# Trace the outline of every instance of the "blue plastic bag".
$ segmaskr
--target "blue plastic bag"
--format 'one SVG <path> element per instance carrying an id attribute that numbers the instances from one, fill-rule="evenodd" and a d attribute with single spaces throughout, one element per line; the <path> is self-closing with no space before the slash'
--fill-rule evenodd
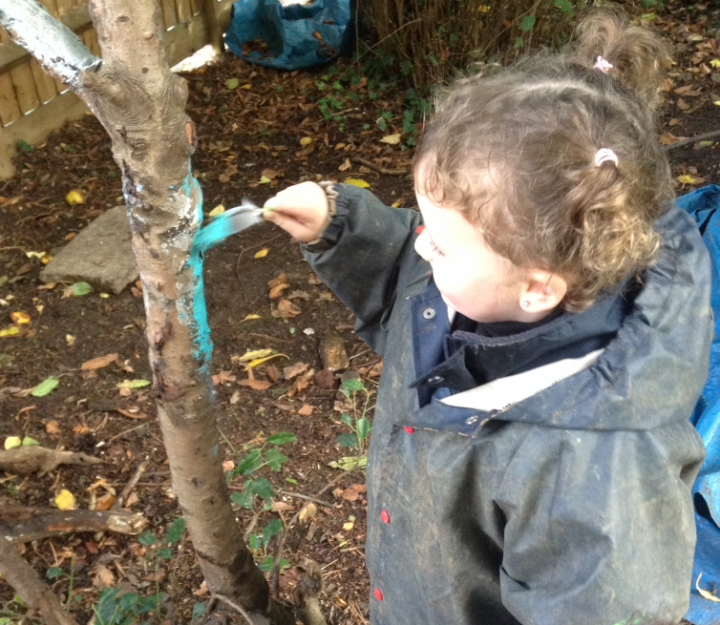
<path id="1" fill-rule="evenodd" d="M 696 625 L 717 625 L 720 621 L 720 603 L 702 597 L 694 586 L 700 578 L 699 587 L 713 594 L 719 594 L 720 588 L 720 186 L 710 185 L 679 198 L 675 202 L 695 218 L 712 260 L 713 287 L 711 301 L 715 319 L 715 332 L 711 349 L 710 375 L 692 420 L 707 448 L 707 456 L 693 488 L 698 539 L 694 564 L 691 603 L 686 619 Z"/>
<path id="2" fill-rule="evenodd" d="M 233 13 L 226 37 L 226 42 L 235 55 L 249 62 L 280 69 L 291 70 L 315 66 L 332 60 L 348 50 L 352 41 L 352 15 L 351 0 L 315 0 L 310 6 L 294 5 L 283 7 L 278 0 L 240 0 L 233 5 Z"/>

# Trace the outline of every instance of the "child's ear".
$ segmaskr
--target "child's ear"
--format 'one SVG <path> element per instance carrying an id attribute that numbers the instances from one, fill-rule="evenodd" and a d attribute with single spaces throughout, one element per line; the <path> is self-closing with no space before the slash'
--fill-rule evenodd
<path id="1" fill-rule="evenodd" d="M 520 306 L 524 312 L 533 315 L 543 316 L 556 308 L 563 300 L 567 292 L 568 285 L 565 279 L 558 275 L 544 270 L 532 269 L 527 272 L 525 281 L 521 293 Z"/>

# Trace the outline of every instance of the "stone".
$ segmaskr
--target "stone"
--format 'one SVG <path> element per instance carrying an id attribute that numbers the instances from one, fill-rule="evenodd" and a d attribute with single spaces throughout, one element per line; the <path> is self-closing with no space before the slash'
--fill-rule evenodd
<path id="1" fill-rule="evenodd" d="M 59 252 L 40 274 L 41 280 L 47 283 L 54 282 L 73 282 L 84 281 L 101 291 L 109 291 L 118 295 L 127 285 L 136 281 L 139 275 L 131 242 L 132 235 L 125 206 L 117 206 L 107 211 L 87 226 Z"/>
<path id="2" fill-rule="evenodd" d="M 320 347 L 320 353 L 324 369 L 332 372 L 346 370 L 349 366 L 349 359 L 346 350 L 344 340 L 337 334 L 332 333 L 327 335 L 322 339 Z"/>

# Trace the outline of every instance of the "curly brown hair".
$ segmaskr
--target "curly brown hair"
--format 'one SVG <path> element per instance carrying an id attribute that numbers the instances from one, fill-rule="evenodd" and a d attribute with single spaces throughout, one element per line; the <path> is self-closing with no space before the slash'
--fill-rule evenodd
<path id="1" fill-rule="evenodd" d="M 611 289 L 653 263 L 661 240 L 653 225 L 673 195 L 668 163 L 656 136 L 655 110 L 657 89 L 671 58 L 663 41 L 645 28 L 628 26 L 616 13 L 595 13 L 580 24 L 573 52 L 556 56 L 528 58 L 510 69 L 458 81 L 438 99 L 434 116 L 427 123 L 415 157 L 416 189 L 439 205 L 459 210 L 482 232 L 488 246 L 520 268 L 540 268 L 564 277 L 569 288 L 562 307 L 575 312 L 589 307 L 602 291 Z M 606 161 L 597 167 L 594 159 L 600 149 L 611 149 L 619 162 Z M 613 66 L 606 73 L 595 66 L 599 56 Z"/>

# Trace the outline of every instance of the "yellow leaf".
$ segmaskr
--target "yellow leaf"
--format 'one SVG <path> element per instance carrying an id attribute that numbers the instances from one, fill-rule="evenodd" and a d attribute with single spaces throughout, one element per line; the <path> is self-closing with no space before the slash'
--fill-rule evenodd
<path id="1" fill-rule="evenodd" d="M 248 84 L 243 85 L 239 88 L 243 89 L 248 90 L 252 89 L 252 85 L 248 83 Z"/>
<path id="2" fill-rule="evenodd" d="M 262 175 L 260 180 L 260 184 L 269 184 L 272 182 L 271 179 L 266 176 Z"/>
<path id="3" fill-rule="evenodd" d="M 488 13 L 490 10 L 490 6 L 486 5 L 481 5 L 478 9 L 479 12 L 484 13 Z"/>
<path id="4" fill-rule="evenodd" d="M 371 187 L 371 186 L 368 182 L 364 181 L 366 180 L 349 178 L 345 180 L 345 183 L 348 184 L 361 188 L 365 189 Z"/>
<path id="5" fill-rule="evenodd" d="M 354 526 L 354 523 L 352 522 L 345 522 L 343 526 L 343 530 L 348 531 L 352 530 Z"/>
<path id="6" fill-rule="evenodd" d="M 398 145 L 401 141 L 401 133 L 397 133 L 385 136 L 379 141 L 391 145 Z"/>
<path id="7" fill-rule="evenodd" d="M 402 206 L 402 200 L 398 200 L 391 204 L 391 206 L 394 208 L 398 208 Z"/>
<path id="8" fill-rule="evenodd" d="M 267 348 L 269 349 L 250 350 L 241 356 L 233 356 L 231 360 L 235 360 L 238 362 L 248 362 L 254 360 L 258 358 L 262 358 L 271 355 L 275 350 Z"/>
<path id="9" fill-rule="evenodd" d="M 269 248 L 264 248 L 255 253 L 254 257 L 255 259 L 259 259 L 263 258 L 267 256 L 269 252 Z"/>
<path id="10" fill-rule="evenodd" d="M 19 335 L 20 331 L 19 327 L 15 326 L 11 326 L 0 331 L 0 338 L 5 338 Z"/>
<path id="11" fill-rule="evenodd" d="M 279 353 L 273 354 L 266 357 L 260 358 L 255 359 L 248 363 L 245 368 L 246 371 L 250 369 L 254 368 L 272 359 L 279 357 L 283 357 L 288 358 L 286 355 Z"/>
<path id="12" fill-rule="evenodd" d="M 75 189 L 70 191 L 65 198 L 67 203 L 72 206 L 77 205 L 81 205 L 85 203 L 85 194 L 83 191 Z"/>
<path id="13" fill-rule="evenodd" d="M 713 104 L 716 106 L 720 106 L 720 101 L 713 101 Z"/>
<path id="14" fill-rule="evenodd" d="M 22 438 L 15 436 L 10 436 L 5 439 L 4 446 L 5 450 L 8 450 L 22 446 Z"/>
<path id="15" fill-rule="evenodd" d="M 21 311 L 16 312 L 12 312 L 10 316 L 13 322 L 17 325 L 27 325 L 31 324 L 31 318 L 28 313 Z"/>
<path id="16" fill-rule="evenodd" d="M 53 259 L 53 256 L 45 254 L 45 255 L 42 256 L 41 261 L 42 264 L 45 265 L 49 264 Z"/>
<path id="17" fill-rule="evenodd" d="M 248 314 L 241 322 L 252 320 L 262 319 L 262 316 L 257 314 Z"/>
<path id="18" fill-rule="evenodd" d="M 75 342 L 76 338 L 74 335 L 68 334 L 67 334 L 65 338 L 68 346 L 73 346 Z"/>
<path id="19" fill-rule="evenodd" d="M 210 217 L 215 217 L 225 212 L 225 206 L 221 204 L 212 209 L 208 215 Z"/>
<path id="20" fill-rule="evenodd" d="M 715 68 L 720 68 L 720 59 L 713 59 L 710 61 L 710 65 Z"/>
<path id="21" fill-rule="evenodd" d="M 695 585 L 697 590 L 702 597 L 709 600 L 713 602 L 720 603 L 720 598 L 710 592 L 700 588 L 699 584 L 703 574 L 700 574 L 697 580 Z"/>
<path id="22" fill-rule="evenodd" d="M 304 137 L 300 139 L 300 144 L 302 147 L 306 147 L 311 144 L 312 144 L 314 140 L 310 137 Z"/>
<path id="23" fill-rule="evenodd" d="M 34 258 L 42 259 L 46 256 L 46 252 L 42 252 L 28 251 L 27 253 L 26 251 L 26 256 L 31 259 Z"/>
<path id="24" fill-rule="evenodd" d="M 55 497 L 54 502 L 57 507 L 62 511 L 71 510 L 75 510 L 77 507 L 75 496 L 68 490 L 62 489 L 59 494 Z"/>
<path id="25" fill-rule="evenodd" d="M 682 175 L 677 178 L 680 183 L 690 185 L 697 184 L 701 181 L 700 179 L 688 174 L 684 175 Z"/>

